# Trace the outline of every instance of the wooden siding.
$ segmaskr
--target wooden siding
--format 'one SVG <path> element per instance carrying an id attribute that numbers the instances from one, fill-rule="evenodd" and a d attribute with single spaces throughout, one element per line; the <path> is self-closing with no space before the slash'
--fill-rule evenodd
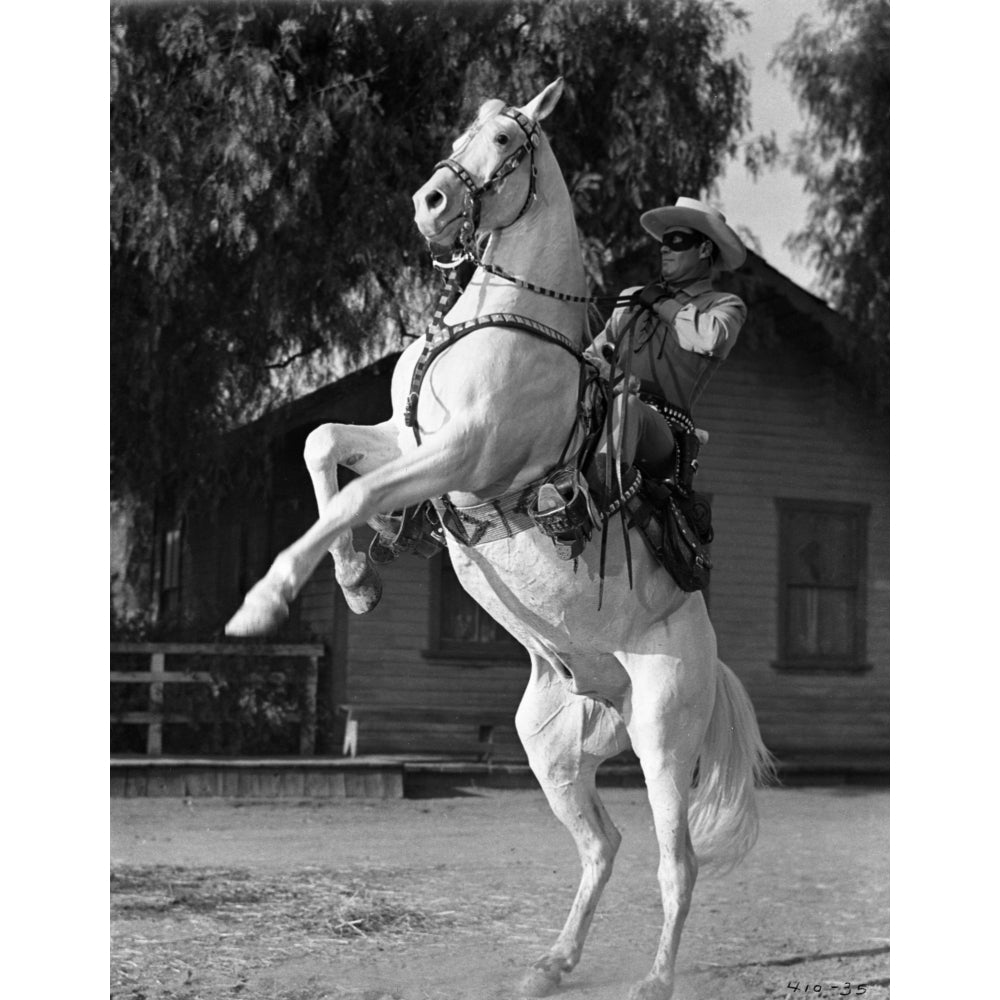
<path id="1" fill-rule="evenodd" d="M 783 760 L 867 759 L 887 768 L 889 740 L 889 596 L 888 427 L 818 352 L 787 334 L 779 346 L 739 346 L 698 403 L 697 423 L 712 435 L 703 452 L 699 488 L 712 495 L 716 533 L 710 607 L 722 657 L 744 681 L 755 704 L 765 741 Z M 354 616 L 346 608 L 333 579 L 332 560 L 325 560 L 296 603 L 297 624 L 323 639 L 332 651 L 324 691 L 331 704 L 353 700 L 367 703 L 501 708 L 513 716 L 528 676 L 527 656 L 507 663 L 473 663 L 429 656 L 431 565 L 424 559 L 404 557 L 383 569 L 384 593 L 381 605 L 368 616 Z M 777 670 L 779 577 L 778 499 L 854 502 L 869 507 L 867 547 L 866 670 L 850 673 L 793 673 Z M 290 407 L 282 468 L 284 515 L 241 512 L 248 524 L 248 563 L 262 572 L 297 523 L 307 523 L 315 511 L 308 480 L 301 468 L 301 444 L 307 431 L 325 419 L 373 422 L 386 414 L 391 365 L 359 374 L 341 382 L 344 392 L 323 391 Z M 362 753 L 448 750 L 450 731 L 441 727 L 373 723 L 364 734 Z M 200 563 L 185 584 L 198 599 L 206 600 L 221 588 L 205 567 L 225 561 L 216 548 L 235 507 L 207 530 L 192 523 L 184 568 Z M 500 755 L 521 755 L 512 727 L 495 735 Z M 366 528 L 357 533 L 359 547 L 371 537 Z M 336 731 L 326 745 L 335 747 Z"/>
<path id="2" fill-rule="evenodd" d="M 409 555 L 383 568 L 384 593 L 381 605 L 367 616 L 351 616 L 348 628 L 348 700 L 389 705 L 418 705 L 469 709 L 484 708 L 510 712 L 510 727 L 500 727 L 494 736 L 498 754 L 506 757 L 523 755 L 513 730 L 513 718 L 528 676 L 528 658 L 504 663 L 475 663 L 430 656 L 430 601 L 432 563 Z M 395 725 L 374 720 L 367 726 L 362 751 L 401 752 L 447 750 L 457 731 L 445 726 Z"/>
<path id="3" fill-rule="evenodd" d="M 722 368 L 699 405 L 698 423 L 712 434 L 704 453 L 700 487 L 714 497 L 716 534 L 710 603 L 721 655 L 744 681 L 755 703 L 765 741 L 784 758 L 857 756 L 888 760 L 888 443 L 886 426 L 856 407 L 854 393 L 826 368 L 816 368 L 808 354 L 785 356 L 777 366 L 768 354 L 748 352 Z M 804 674 L 776 670 L 778 642 L 778 516 L 776 498 L 837 501 L 868 504 L 866 670 L 858 673 Z M 502 664 L 476 664 L 428 656 L 430 563 L 406 556 L 383 569 L 384 594 L 381 606 L 366 617 L 342 612 L 344 657 L 343 699 L 382 704 L 509 708 L 512 720 L 527 677 L 527 660 Z M 380 752 L 447 749 L 450 732 L 437 726 L 408 727 L 372 722 L 365 745 Z M 332 610 L 337 599 L 329 569 L 306 588 L 302 613 L 322 634 L 332 630 Z M 502 753 L 519 754 L 513 730 L 496 734 Z M 370 531 L 357 533 L 366 545 Z"/>
<path id="4" fill-rule="evenodd" d="M 782 758 L 862 756 L 888 764 L 889 734 L 889 621 L 888 423 L 874 419 L 848 386 L 805 352 L 787 353 L 777 364 L 770 352 L 739 352 L 720 371 L 699 403 L 697 422 L 712 435 L 702 454 L 701 488 L 713 495 L 716 531 L 711 606 L 721 656 L 738 673 L 752 696 L 766 743 Z M 778 647 L 778 514 L 775 499 L 839 501 L 868 504 L 866 670 L 858 673 L 803 674 L 778 671 L 774 666 Z"/>

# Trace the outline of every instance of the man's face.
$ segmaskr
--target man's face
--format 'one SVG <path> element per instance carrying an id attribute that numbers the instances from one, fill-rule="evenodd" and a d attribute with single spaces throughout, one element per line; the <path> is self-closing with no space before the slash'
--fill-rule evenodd
<path id="1" fill-rule="evenodd" d="M 666 229 L 661 239 L 661 276 L 667 283 L 676 283 L 704 270 L 701 263 L 704 258 L 699 249 L 708 241 L 707 237 L 686 227 L 674 226 Z"/>

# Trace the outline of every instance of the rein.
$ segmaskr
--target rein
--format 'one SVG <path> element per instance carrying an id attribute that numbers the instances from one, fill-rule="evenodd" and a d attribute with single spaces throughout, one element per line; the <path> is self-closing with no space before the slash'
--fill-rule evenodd
<path id="1" fill-rule="evenodd" d="M 514 275 L 493 264 L 478 261 L 478 266 L 487 272 L 512 283 L 517 287 L 563 301 L 582 303 L 613 302 L 617 306 L 627 304 L 630 299 L 619 296 L 580 296 L 562 292 L 537 285 L 527 280 Z"/>

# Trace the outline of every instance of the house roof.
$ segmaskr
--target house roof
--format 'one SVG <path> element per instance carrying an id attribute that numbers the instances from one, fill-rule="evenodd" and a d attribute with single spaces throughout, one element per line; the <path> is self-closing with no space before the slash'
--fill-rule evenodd
<path id="1" fill-rule="evenodd" d="M 856 347 L 856 334 L 852 324 L 820 298 L 804 289 L 751 250 L 740 272 L 723 275 L 720 286 L 741 296 L 748 305 L 747 335 L 759 343 L 767 344 L 778 338 L 793 336 L 798 346 L 813 354 L 824 364 L 836 369 L 863 392 L 869 381 Z M 334 419 L 355 423 L 372 423 L 387 419 L 391 412 L 387 392 L 376 400 L 370 390 L 372 380 L 381 377 L 388 379 L 402 351 L 396 351 L 340 379 L 278 408 L 260 419 L 273 437 L 295 428 Z"/>
<path id="2" fill-rule="evenodd" d="M 776 269 L 759 255 L 750 250 L 745 265 L 735 274 L 725 275 L 722 285 L 740 295 L 748 305 L 748 332 L 769 339 L 794 336 L 797 344 L 817 357 L 820 362 L 838 371 L 878 409 L 886 407 L 885 390 L 874 377 L 872 358 L 876 345 L 862 340 L 854 324 L 822 299 L 806 290 Z"/>

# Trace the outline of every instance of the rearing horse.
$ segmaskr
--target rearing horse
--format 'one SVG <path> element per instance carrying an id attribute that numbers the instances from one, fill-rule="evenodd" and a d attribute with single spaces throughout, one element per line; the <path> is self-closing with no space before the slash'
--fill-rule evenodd
<path id="1" fill-rule="evenodd" d="M 376 427 L 325 424 L 308 437 L 305 455 L 320 509 L 317 522 L 277 558 L 226 628 L 231 635 L 262 635 L 283 621 L 293 600 L 328 550 L 333 554 L 338 579 L 353 610 L 366 611 L 377 602 L 381 588 L 372 564 L 352 548 L 351 531 L 377 515 L 436 498 L 453 516 L 451 525 L 486 523 L 497 506 L 507 511 L 476 539 L 446 532 L 451 561 L 462 586 L 528 649 L 532 667 L 515 722 L 531 766 L 555 814 L 574 837 L 582 865 L 582 881 L 557 941 L 528 970 L 521 992 L 538 997 L 552 992 L 577 962 L 621 839 L 595 788 L 598 764 L 631 746 L 641 762 L 660 851 L 659 880 L 665 921 L 652 969 L 630 992 L 631 1000 L 669 1000 L 673 993 L 675 959 L 699 864 L 734 865 L 756 840 L 754 788 L 771 767 L 749 700 L 739 680 L 717 657 L 715 636 L 701 595 L 683 593 L 638 539 L 631 545 L 632 585 L 621 530 L 608 531 L 603 599 L 598 607 L 599 537 L 596 533 L 574 567 L 515 505 L 504 508 L 504 498 L 521 497 L 578 446 L 579 351 L 585 339 L 585 282 L 571 198 L 541 127 L 563 93 L 558 79 L 520 109 L 490 99 L 414 199 L 416 224 L 432 248 L 450 248 L 459 236 L 477 251 L 477 270 L 433 337 L 410 346 L 399 359 L 392 382 L 393 417 Z M 335 466 L 346 465 L 360 474 L 338 492 Z M 429 342 L 443 334 L 447 348 L 425 354 Z"/>

